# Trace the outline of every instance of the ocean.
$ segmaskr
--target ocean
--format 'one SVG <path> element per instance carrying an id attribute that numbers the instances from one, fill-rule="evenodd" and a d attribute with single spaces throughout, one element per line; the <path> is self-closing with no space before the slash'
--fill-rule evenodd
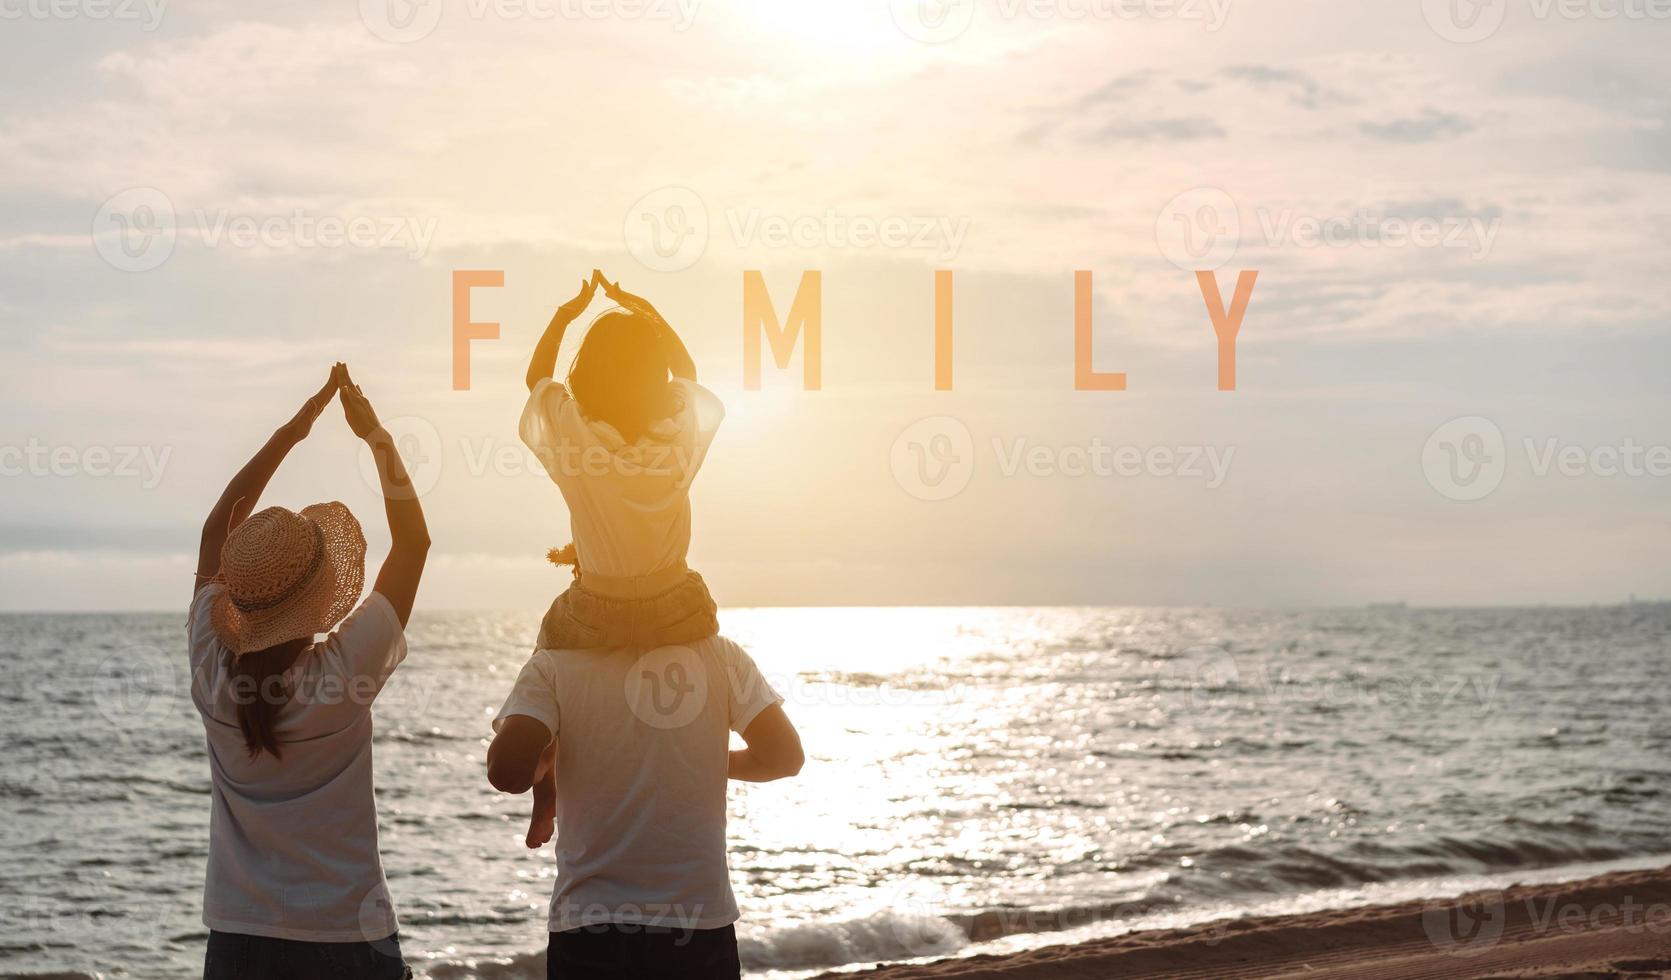
<path id="1" fill-rule="evenodd" d="M 1348 905 L 1661 862 L 1671 844 L 1671 606 L 1634 605 L 1573 609 L 1244 611 L 1209 609 L 730 609 L 720 619 L 787 699 L 809 757 L 798 779 L 730 789 L 730 856 L 744 969 L 753 976 L 794 977 L 881 960 L 998 951 L 1243 914 Z M 210 787 L 201 728 L 188 698 L 182 612 L 164 615 L 0 615 L 0 758 L 6 847 L 0 858 L 0 973 L 174 979 L 200 974 L 205 930 L 199 921 Z M 492 792 L 482 767 L 490 721 L 529 650 L 533 614 L 418 613 L 409 632 L 411 655 L 376 704 L 376 773 L 383 855 L 408 957 L 421 977 L 536 977 L 554 868 L 551 849 L 524 849 L 526 800 Z"/>

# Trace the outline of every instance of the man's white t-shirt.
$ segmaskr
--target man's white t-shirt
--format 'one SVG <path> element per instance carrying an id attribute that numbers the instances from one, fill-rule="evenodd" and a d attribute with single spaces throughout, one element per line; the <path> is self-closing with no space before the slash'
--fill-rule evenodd
<path id="1" fill-rule="evenodd" d="M 380 862 L 372 767 L 372 701 L 408 652 L 402 625 L 389 601 L 374 591 L 329 637 L 298 658 L 288 674 L 294 693 L 278 714 L 275 729 L 282 755 L 251 758 L 237 721 L 235 692 L 228 653 L 210 626 L 210 607 L 225 586 L 213 583 L 199 590 L 191 603 L 188 626 L 193 698 L 205 728 L 212 781 L 210 844 L 202 920 L 211 930 L 310 942 L 376 942 L 394 933 L 398 926 Z"/>
<path id="2" fill-rule="evenodd" d="M 520 421 L 519 433 L 560 489 L 571 514 L 571 528 L 581 567 L 595 575 L 623 578 L 645 576 L 684 564 L 692 538 L 689 490 L 724 416 L 724 405 L 711 392 L 692 381 L 676 379 L 670 383 L 674 403 L 673 414 L 636 443 L 629 444 L 606 422 L 588 419 L 563 385 L 546 378 L 533 388 Z"/>
<path id="3" fill-rule="evenodd" d="M 742 647 L 718 635 L 692 644 L 645 651 L 628 649 L 537 651 L 524 666 L 493 727 L 515 714 L 539 721 L 557 736 L 557 876 L 549 914 L 549 931 L 560 932 L 605 922 L 697 929 L 720 928 L 739 918 L 727 861 L 726 818 L 730 731 L 742 732 L 765 708 L 782 701 Z"/>

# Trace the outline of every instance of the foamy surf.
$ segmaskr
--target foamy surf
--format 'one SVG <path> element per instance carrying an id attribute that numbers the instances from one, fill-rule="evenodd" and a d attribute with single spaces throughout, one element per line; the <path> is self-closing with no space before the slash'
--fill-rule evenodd
<path id="1" fill-rule="evenodd" d="M 1244 906 L 1216 903 L 1186 908 L 1159 908 L 1122 918 L 1096 915 L 1099 905 L 1042 909 L 995 909 L 938 916 L 884 911 L 860 918 L 800 924 L 739 935 L 739 952 L 745 974 L 760 980 L 791 980 L 824 973 L 854 971 L 885 963 L 915 963 L 980 954 L 1003 955 L 1051 946 L 1075 944 L 1147 930 L 1175 930 L 1247 918 L 1303 914 L 1425 899 L 1449 898 L 1484 889 L 1503 889 L 1515 885 L 1574 881 L 1611 872 L 1657 868 L 1671 862 L 1671 854 L 1486 875 L 1456 875 L 1320 890 Z M 435 963 L 417 968 L 417 976 L 431 980 L 541 980 L 545 976 L 544 953 L 539 951 L 501 959 Z M 1042 928 L 1019 928 L 1018 923 L 1042 924 Z M 977 940 L 984 931 L 992 937 Z"/>

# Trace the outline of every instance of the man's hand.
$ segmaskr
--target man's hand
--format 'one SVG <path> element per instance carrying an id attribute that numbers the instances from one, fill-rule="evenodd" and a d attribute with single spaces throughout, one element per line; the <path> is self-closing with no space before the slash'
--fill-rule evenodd
<path id="1" fill-rule="evenodd" d="M 344 369 L 340 363 L 332 367 L 329 378 L 319 391 L 307 399 L 293 418 L 283 424 L 278 431 L 293 444 L 300 443 L 310 434 L 312 426 L 330 400 L 339 385 L 339 371 Z"/>
<path id="2" fill-rule="evenodd" d="M 338 365 L 340 385 L 338 391 L 347 424 L 357 437 L 365 439 L 380 428 L 380 422 L 374 410 L 358 385 L 352 382 L 345 364 Z"/>

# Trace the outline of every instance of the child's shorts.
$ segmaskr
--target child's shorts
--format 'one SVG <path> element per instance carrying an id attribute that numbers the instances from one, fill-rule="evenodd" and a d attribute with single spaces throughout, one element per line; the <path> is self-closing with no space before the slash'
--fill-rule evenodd
<path id="1" fill-rule="evenodd" d="M 581 572 L 571 587 L 556 598 L 542 622 L 536 648 L 552 650 L 634 647 L 646 649 L 692 643 L 718 634 L 717 606 L 698 572 L 682 567 L 642 578 L 625 579 L 596 576 Z"/>

